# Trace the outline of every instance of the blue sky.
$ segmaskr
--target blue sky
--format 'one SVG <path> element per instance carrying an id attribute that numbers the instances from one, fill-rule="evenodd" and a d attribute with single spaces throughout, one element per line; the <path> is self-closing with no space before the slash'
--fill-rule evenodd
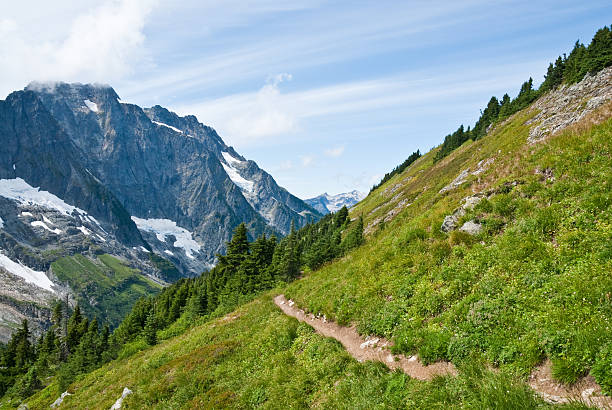
<path id="1" fill-rule="evenodd" d="M 516 94 L 521 83 L 531 76 L 539 84 L 549 62 L 571 49 L 577 39 L 587 43 L 597 29 L 612 22 L 612 4 L 608 1 L 396 1 L 239 1 L 235 0 L 166 2 L 151 0 L 78 1 L 58 0 L 50 5 L 26 0 L 5 7 L 0 22 L 0 48 L 6 58 L 0 68 L 0 93 L 3 97 L 12 90 L 20 89 L 33 79 L 110 83 L 124 100 L 143 106 L 159 104 L 183 114 L 195 114 L 203 122 L 215 128 L 227 143 L 271 173 L 277 182 L 302 198 L 357 189 L 367 191 L 379 178 L 417 149 L 426 151 L 440 143 L 445 135 L 463 124 L 471 126 L 491 95 Z"/>

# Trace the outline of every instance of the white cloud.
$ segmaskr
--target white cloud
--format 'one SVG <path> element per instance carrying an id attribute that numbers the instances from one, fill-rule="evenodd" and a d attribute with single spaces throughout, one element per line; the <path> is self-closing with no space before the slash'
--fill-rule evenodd
<path id="1" fill-rule="evenodd" d="M 337 147 L 326 149 L 324 152 L 325 155 L 329 157 L 336 158 L 340 156 L 344 153 L 345 147 L 343 146 L 337 146 Z"/>
<path id="2" fill-rule="evenodd" d="M 296 116 L 284 108 L 285 98 L 281 94 L 279 86 L 282 82 L 291 80 L 291 74 L 282 73 L 270 77 L 266 83 L 259 91 L 241 96 L 231 96 L 221 100 L 221 104 L 203 104 L 197 112 L 201 115 L 201 119 L 220 119 L 219 127 L 225 135 L 237 136 L 231 140 L 233 144 L 238 141 L 255 141 L 263 138 L 289 134 L 296 130 Z M 189 107 L 187 110 L 179 109 L 186 114 L 189 113 Z"/>
<path id="3" fill-rule="evenodd" d="M 5 95 L 16 88 L 16 84 L 25 85 L 33 80 L 48 81 L 60 80 L 67 81 L 100 82 L 107 83 L 117 80 L 133 72 L 136 64 L 143 64 L 147 59 L 147 55 L 143 47 L 145 39 L 143 32 L 146 17 L 153 8 L 157 0 L 109 0 L 94 8 L 84 11 L 75 16 L 60 29 L 56 26 L 40 26 L 36 28 L 38 36 L 33 37 L 27 15 L 14 17 L 10 20 L 6 19 L 0 22 L 0 46 L 3 56 L 3 62 L 0 66 L 0 94 Z"/>
<path id="4" fill-rule="evenodd" d="M 293 77 L 292 76 L 291 74 L 287 73 L 280 73 L 273 76 L 270 76 L 267 81 L 268 84 L 272 84 L 275 87 L 279 85 L 281 83 L 287 81 L 291 81 Z"/>
<path id="5" fill-rule="evenodd" d="M 313 161 L 314 161 L 314 157 L 310 155 L 305 155 L 300 157 L 301 158 L 301 162 L 304 167 L 308 167 L 308 166 L 312 165 Z"/>

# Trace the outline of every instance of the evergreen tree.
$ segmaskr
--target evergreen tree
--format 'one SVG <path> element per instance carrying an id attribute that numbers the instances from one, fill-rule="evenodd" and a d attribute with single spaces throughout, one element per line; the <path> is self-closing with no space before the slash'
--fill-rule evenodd
<path id="1" fill-rule="evenodd" d="M 219 255 L 219 263 L 225 266 L 231 267 L 233 269 L 237 269 L 240 264 L 244 261 L 249 252 L 249 244 L 247 234 L 246 224 L 242 223 L 236 227 L 233 233 L 232 239 L 227 244 L 227 248 L 226 255 L 224 256 Z"/>
<path id="2" fill-rule="evenodd" d="M 607 26 L 597 31 L 587 49 L 587 53 L 583 63 L 584 71 L 593 74 L 603 69 L 612 65 L 612 30 Z"/>
<path id="3" fill-rule="evenodd" d="M 30 341 L 30 334 L 27 320 L 23 319 L 21 327 L 14 336 L 14 366 L 17 368 L 24 368 L 33 361 L 34 357 L 34 349 Z"/>
<path id="4" fill-rule="evenodd" d="M 28 398 L 43 387 L 42 383 L 39 377 L 40 370 L 37 365 L 31 365 L 28 369 L 25 375 L 18 380 L 11 390 L 11 392 L 17 396 L 22 399 Z"/>
<path id="5" fill-rule="evenodd" d="M 343 226 L 347 220 L 348 216 L 348 210 L 346 206 L 344 206 L 334 214 L 334 224 L 336 228 L 339 228 Z"/>
<path id="6" fill-rule="evenodd" d="M 390 173 L 386 173 L 380 182 L 376 184 L 371 188 L 370 193 L 386 182 L 394 176 L 401 173 L 415 161 L 421 157 L 420 151 L 418 150 L 411 154 L 404 162 L 393 169 Z"/>
<path id="7" fill-rule="evenodd" d="M 78 303 L 68 321 L 67 326 L 66 346 L 69 353 L 73 352 L 77 347 L 80 341 L 80 339 L 83 333 L 82 324 L 83 318 L 80 309 Z"/>
<path id="8" fill-rule="evenodd" d="M 587 50 L 585 46 L 578 41 L 576 41 L 573 49 L 569 55 L 565 63 L 564 77 L 564 81 L 570 84 L 576 83 L 582 79 L 587 72 L 585 66 L 584 62 L 587 54 Z"/>
<path id="9" fill-rule="evenodd" d="M 359 246 L 364 242 L 363 233 L 363 219 L 361 214 L 358 219 L 352 227 L 342 243 L 344 251 L 347 251 L 351 249 L 355 248 Z"/>
<path id="10" fill-rule="evenodd" d="M 499 114 L 499 118 L 505 118 L 511 115 L 512 114 L 511 107 L 511 100 L 508 94 L 506 92 L 503 97 L 502 97 Z"/>
<path id="11" fill-rule="evenodd" d="M 545 91 L 557 88 L 558 86 L 562 84 L 564 78 L 564 74 L 566 58 L 563 58 L 559 56 L 555 62 L 555 64 L 550 63 L 546 74 L 545 79 L 541 86 L 540 90 Z"/>
<path id="12" fill-rule="evenodd" d="M 155 316 L 153 310 L 152 310 L 148 316 L 145 325 L 143 332 L 144 334 L 145 340 L 149 345 L 153 345 L 157 344 L 157 328 Z"/>

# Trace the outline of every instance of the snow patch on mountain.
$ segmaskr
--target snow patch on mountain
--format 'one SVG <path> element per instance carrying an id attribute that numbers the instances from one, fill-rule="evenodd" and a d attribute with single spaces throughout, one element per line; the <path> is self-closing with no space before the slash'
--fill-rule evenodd
<path id="1" fill-rule="evenodd" d="M 7 271 L 22 278 L 27 282 L 52 292 L 55 292 L 52 288 L 53 282 L 48 278 L 44 272 L 34 270 L 24 265 L 20 262 L 15 262 L 13 261 L 1 252 L 0 253 L 0 267 L 4 268 Z"/>
<path id="2" fill-rule="evenodd" d="M 80 226 L 76 228 L 81 231 L 84 235 L 89 236 L 91 235 L 91 231 L 89 231 L 86 227 L 82 226 Z"/>
<path id="3" fill-rule="evenodd" d="M 63 231 L 57 228 L 55 229 L 50 228 L 45 222 L 41 221 L 34 221 L 30 223 L 32 224 L 31 225 L 35 227 L 40 227 L 57 235 L 61 234 L 62 232 Z"/>
<path id="4" fill-rule="evenodd" d="M 254 190 L 254 182 L 246 179 L 241 176 L 238 170 L 235 166 L 244 163 L 244 161 L 241 161 L 233 157 L 227 152 L 221 152 L 225 162 L 221 162 L 221 164 L 225 170 L 231 180 L 243 191 L 247 193 L 252 194 Z"/>
<path id="5" fill-rule="evenodd" d="M 174 221 L 166 219 L 144 219 L 132 216 L 131 218 L 140 230 L 154 233 L 160 242 L 166 242 L 166 237 L 171 236 L 175 237 L 174 247 L 184 249 L 186 256 L 192 259 L 195 259 L 194 253 L 198 253 L 201 249 L 200 245 L 194 240 L 191 232 L 184 228 L 178 226 Z"/>
<path id="6" fill-rule="evenodd" d="M 4 226 L 4 222 L 2 218 L 0 218 L 0 228 L 3 228 Z"/>
<path id="7" fill-rule="evenodd" d="M 233 157 L 230 153 L 226 152 L 222 152 L 222 155 L 225 160 L 230 166 L 234 166 L 244 164 L 245 162 Z"/>
<path id="8" fill-rule="evenodd" d="M 99 223 L 84 210 L 68 204 L 56 196 L 50 193 L 31 186 L 20 177 L 15 179 L 0 179 L 0 196 L 17 201 L 23 205 L 37 205 L 42 207 L 56 210 L 67 216 L 72 215 L 74 211 L 99 225 Z M 23 212 L 22 216 L 33 216 L 28 212 Z"/>
<path id="9" fill-rule="evenodd" d="M 304 200 L 305 202 L 320 212 L 324 214 L 335 212 L 345 206 L 348 208 L 352 207 L 367 196 L 366 194 L 356 190 L 350 192 L 332 195 L 325 193 L 316 197 Z"/>
<path id="10" fill-rule="evenodd" d="M 183 131 L 173 126 L 160 122 L 156 121 L 152 121 L 154 124 L 168 128 L 178 133 L 184 134 L 183 133 Z"/>
<path id="11" fill-rule="evenodd" d="M 96 103 L 89 100 L 90 99 L 85 99 L 84 102 L 87 107 L 88 108 L 93 112 L 97 113 L 99 111 L 98 107 Z"/>

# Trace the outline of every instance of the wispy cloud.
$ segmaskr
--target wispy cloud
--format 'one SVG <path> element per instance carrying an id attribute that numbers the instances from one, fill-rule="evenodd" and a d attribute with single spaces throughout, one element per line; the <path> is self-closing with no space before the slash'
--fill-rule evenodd
<path id="1" fill-rule="evenodd" d="M 243 148 L 254 144 L 291 142 L 288 136 L 306 132 L 313 119 L 365 112 L 400 110 L 410 112 L 425 107 L 436 108 L 429 103 L 439 100 L 463 99 L 481 93 L 489 93 L 497 89 L 507 90 L 519 84 L 524 80 L 522 73 L 544 65 L 539 61 L 516 64 L 507 64 L 457 72 L 450 76 L 447 72 L 410 72 L 383 78 L 337 84 L 298 91 L 282 93 L 281 82 L 291 78 L 287 75 L 275 76 L 256 92 L 240 93 L 198 103 L 173 107 L 183 114 L 194 114 L 214 127 L 233 145 Z M 337 147 L 324 153 L 331 157 L 341 155 L 343 151 Z"/>
<path id="2" fill-rule="evenodd" d="M 410 6 L 410 12 L 389 13 L 389 8 L 395 8 L 393 1 L 385 6 L 363 4 L 359 7 L 347 4 L 325 8 L 325 13 L 318 14 L 316 19 L 295 18 L 282 27 L 283 33 L 280 37 L 277 32 L 257 34 L 247 31 L 241 35 L 248 37 L 247 41 L 237 34 L 238 41 L 229 40 L 220 47 L 217 43 L 217 39 L 211 35 L 202 37 L 200 46 L 207 46 L 207 53 L 203 56 L 170 62 L 171 69 L 165 66 L 154 69 L 126 85 L 125 91 L 132 99 L 149 98 L 152 89 L 157 97 L 167 99 L 174 95 L 196 89 L 205 92 L 222 87 L 229 88 L 238 82 L 263 78 L 271 72 L 290 71 L 323 66 L 371 54 L 373 48 L 378 53 L 422 47 L 427 43 L 438 43 L 446 40 L 435 36 L 436 31 L 444 27 L 452 27 L 483 17 L 482 5 L 484 0 L 469 1 L 448 3 L 441 7 L 432 7 L 427 4 Z M 241 13 L 242 6 L 232 10 L 231 4 L 221 8 L 214 6 L 207 15 L 213 27 L 220 31 L 230 25 L 235 29 L 257 13 Z M 319 5 L 315 2 L 308 6 L 308 2 L 289 2 L 288 10 L 315 8 Z M 406 42 L 406 38 L 412 36 L 427 38 L 426 42 Z M 433 33 L 429 37 L 424 33 Z"/>
<path id="3" fill-rule="evenodd" d="M 345 148 L 345 146 L 337 146 L 337 147 L 326 149 L 324 152 L 325 155 L 332 158 L 336 158 L 341 156 L 344 152 Z"/>
<path id="4" fill-rule="evenodd" d="M 300 157 L 301 158 L 301 162 L 303 167 L 308 167 L 312 165 L 314 161 L 314 157 L 310 155 L 305 155 Z"/>

